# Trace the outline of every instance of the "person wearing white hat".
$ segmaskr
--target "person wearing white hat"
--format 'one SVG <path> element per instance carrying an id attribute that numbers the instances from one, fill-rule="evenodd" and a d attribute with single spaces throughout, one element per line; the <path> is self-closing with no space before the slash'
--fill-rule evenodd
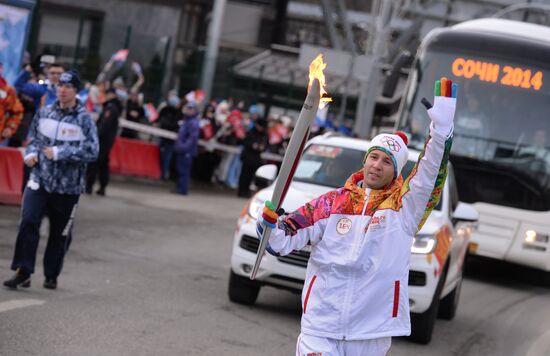
<path id="1" fill-rule="evenodd" d="M 297 355 L 350 356 L 368 355 L 373 356 L 386 355 L 391 345 L 391 337 L 409 335 L 411 331 L 408 291 L 408 273 L 412 240 L 438 202 L 444 185 L 452 140 L 453 122 L 456 104 L 456 87 L 442 79 L 435 84 L 445 91 L 437 89 L 433 107 L 424 99 L 432 124 L 425 148 L 408 178 L 404 181 L 400 173 L 408 159 L 407 138 L 403 133 L 381 134 L 373 138 L 360 171 L 353 174 L 343 187 L 327 193 L 279 219 L 280 211 L 275 212 L 270 201 L 266 203 L 257 225 L 259 237 L 266 226 L 272 228 L 268 246 L 269 253 L 285 255 L 311 244 L 311 249 L 302 296 L 301 332 L 297 344 Z"/>

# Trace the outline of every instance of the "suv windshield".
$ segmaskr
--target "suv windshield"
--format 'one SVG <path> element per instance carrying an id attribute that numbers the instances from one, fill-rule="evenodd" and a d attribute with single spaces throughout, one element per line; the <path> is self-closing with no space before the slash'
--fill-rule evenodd
<path id="1" fill-rule="evenodd" d="M 366 152 L 359 150 L 325 145 L 313 144 L 306 148 L 295 173 L 294 181 L 314 184 L 331 187 L 342 187 L 350 176 L 355 172 L 361 169 L 363 158 Z"/>

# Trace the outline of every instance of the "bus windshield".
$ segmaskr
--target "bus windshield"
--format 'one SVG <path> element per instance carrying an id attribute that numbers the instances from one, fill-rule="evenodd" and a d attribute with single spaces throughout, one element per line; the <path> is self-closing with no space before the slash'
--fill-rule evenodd
<path id="1" fill-rule="evenodd" d="M 423 52 L 416 63 L 400 123 L 401 129 L 411 134 L 411 146 L 421 149 L 425 141 L 430 121 L 420 100 L 423 96 L 432 101 L 434 80 L 442 76 L 446 76 L 459 84 L 459 91 L 451 159 L 454 163 L 461 200 L 468 202 L 484 202 L 538 211 L 550 211 L 550 108 L 550 70 L 542 65 L 522 64 L 522 62 L 479 55 L 469 52 L 459 52 L 447 53 L 442 50 L 432 50 Z"/>

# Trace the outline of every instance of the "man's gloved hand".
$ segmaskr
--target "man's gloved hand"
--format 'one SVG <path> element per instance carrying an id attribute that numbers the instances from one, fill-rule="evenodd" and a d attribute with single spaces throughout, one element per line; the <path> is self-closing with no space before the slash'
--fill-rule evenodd
<path id="1" fill-rule="evenodd" d="M 447 135 L 451 134 L 453 127 L 453 123 L 456 107 L 457 84 L 446 78 L 443 77 L 435 82 L 434 95 L 434 106 L 424 97 L 421 101 L 427 110 L 429 116 L 433 123 L 434 129 L 441 133 Z"/>
<path id="2" fill-rule="evenodd" d="M 276 229 L 276 224 L 279 217 L 284 214 L 284 209 L 281 208 L 275 211 L 275 207 L 271 201 L 266 201 L 261 215 L 258 219 L 256 226 L 256 232 L 259 239 L 261 240 L 263 235 L 264 229 L 266 226 L 272 229 Z M 267 252 L 275 256 L 279 256 L 279 254 L 272 249 L 268 242 L 266 249 Z"/>
<path id="3" fill-rule="evenodd" d="M 256 232 L 260 240 L 263 234 L 264 227 L 269 227 L 275 230 L 277 221 L 280 216 L 284 214 L 284 210 L 281 208 L 275 211 L 276 208 L 271 201 L 266 201 L 261 215 L 258 219 L 256 226 Z"/>

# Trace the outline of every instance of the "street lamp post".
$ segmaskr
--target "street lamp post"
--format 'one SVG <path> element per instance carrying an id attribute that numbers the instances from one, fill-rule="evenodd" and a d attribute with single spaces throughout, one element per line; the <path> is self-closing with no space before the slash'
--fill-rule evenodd
<path id="1" fill-rule="evenodd" d="M 219 47 L 219 43 L 223 21 L 223 16 L 227 0 L 215 0 L 213 9 L 213 13 L 209 28 L 207 42 L 207 49 L 204 62 L 201 80 L 201 88 L 204 92 L 205 102 L 210 100 L 212 93 L 212 89 Z"/>
<path id="2" fill-rule="evenodd" d="M 387 36 L 387 28 L 391 19 L 392 11 L 392 7 L 391 0 L 380 0 L 380 10 L 377 16 L 375 30 L 369 36 L 373 36 L 372 47 L 372 52 L 366 54 L 370 54 L 366 72 L 368 73 L 366 79 L 361 81 L 360 86 L 360 93 L 356 115 L 355 119 L 354 132 L 363 138 L 369 138 L 371 133 L 373 119 L 376 100 L 379 90 L 380 72 L 382 59 L 386 50 Z"/>

